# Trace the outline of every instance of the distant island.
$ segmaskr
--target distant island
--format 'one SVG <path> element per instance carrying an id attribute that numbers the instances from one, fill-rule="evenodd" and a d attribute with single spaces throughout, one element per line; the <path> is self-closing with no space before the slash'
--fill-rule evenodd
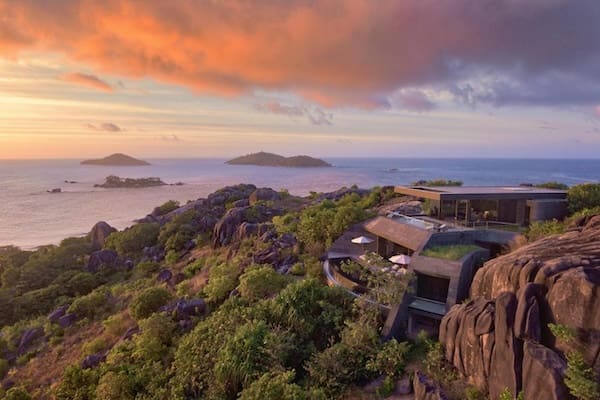
<path id="1" fill-rule="evenodd" d="M 92 159 L 81 161 L 81 165 L 93 165 L 116 166 L 138 166 L 149 165 L 151 164 L 143 160 L 137 159 L 127 155 L 120 153 L 116 153 L 100 159 Z"/>
<path id="2" fill-rule="evenodd" d="M 160 179 L 156 177 L 140 178 L 123 178 L 113 175 L 109 175 L 111 176 L 106 177 L 104 184 L 97 184 L 93 187 L 110 188 L 143 188 L 148 187 L 163 186 L 167 184 Z"/>
<path id="3" fill-rule="evenodd" d="M 235 165 L 250 165 L 265 166 L 288 167 L 330 167 L 333 166 L 323 160 L 304 155 L 302 155 L 287 157 L 271 153 L 263 152 L 259 152 L 232 159 L 226 162 L 226 164 Z"/>

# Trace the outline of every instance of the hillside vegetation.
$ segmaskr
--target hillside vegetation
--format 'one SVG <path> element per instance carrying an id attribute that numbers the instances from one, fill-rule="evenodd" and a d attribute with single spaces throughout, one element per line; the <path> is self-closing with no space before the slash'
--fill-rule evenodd
<path id="1" fill-rule="evenodd" d="M 57 246 L 46 246 L 30 253 L 11 246 L 0 249 L 0 309 L 0 373 L 3 380 L 0 398 L 13 399 L 239 399 L 333 399 L 381 374 L 396 376 L 403 370 L 410 347 L 407 343 L 397 348 L 379 342 L 379 333 L 384 319 L 380 311 L 339 289 L 325 286 L 318 255 L 349 226 L 373 215 L 372 210 L 394 194 L 391 190 L 376 189 L 368 191 L 351 188 L 304 198 L 247 185 L 224 188 L 203 199 L 181 206 L 173 201 L 158 207 L 139 223 L 123 231 L 115 231 L 104 223 L 97 224 L 87 237 L 66 239 Z M 385 355 L 392 349 L 396 352 L 393 361 Z"/>

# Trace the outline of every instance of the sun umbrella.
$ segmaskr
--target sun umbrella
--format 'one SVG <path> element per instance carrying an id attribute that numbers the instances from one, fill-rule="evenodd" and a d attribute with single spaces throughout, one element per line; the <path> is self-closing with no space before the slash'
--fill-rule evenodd
<path id="1" fill-rule="evenodd" d="M 358 236 L 360 237 L 353 238 L 351 241 L 351 242 L 356 244 L 360 244 L 364 245 L 365 244 L 369 244 L 373 242 L 373 239 L 369 238 L 365 236 Z"/>
<path id="2" fill-rule="evenodd" d="M 411 259 L 411 257 L 407 255 L 401 254 L 400 255 L 396 255 L 389 258 L 388 260 L 396 264 L 407 265 L 410 263 Z"/>

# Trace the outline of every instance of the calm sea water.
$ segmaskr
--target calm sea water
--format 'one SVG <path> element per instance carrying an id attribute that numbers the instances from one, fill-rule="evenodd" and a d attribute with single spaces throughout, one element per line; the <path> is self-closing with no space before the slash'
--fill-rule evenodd
<path id="1" fill-rule="evenodd" d="M 267 186 L 277 190 L 285 188 L 295 195 L 306 195 L 311 191 L 329 191 L 354 184 L 366 188 L 381 185 L 407 184 L 420 179 L 444 178 L 463 181 L 465 185 L 514 185 L 524 182 L 536 183 L 548 181 L 560 181 L 569 185 L 600 180 L 600 160 L 478 159 L 397 159 L 333 158 L 326 160 L 334 164 L 334 168 L 315 168 L 301 169 L 226 165 L 223 159 L 163 159 L 149 160 L 153 165 L 140 167 L 81 166 L 78 160 L 0 160 L 0 245 L 14 244 L 26 248 L 58 242 L 65 237 L 85 234 L 98 220 L 103 220 L 120 229 L 130 225 L 134 219 L 145 216 L 156 206 L 170 199 L 182 202 L 202 197 L 223 186 L 240 183 L 252 183 L 258 186 Z M 185 182 L 185 186 L 172 186 L 138 189 L 109 189 L 93 188 L 94 184 L 103 182 L 105 177 L 112 174 L 132 178 L 156 176 L 168 183 Z M 60 187 L 63 193 L 51 194 L 45 191 Z M 69 185 L 65 180 L 78 182 Z"/>

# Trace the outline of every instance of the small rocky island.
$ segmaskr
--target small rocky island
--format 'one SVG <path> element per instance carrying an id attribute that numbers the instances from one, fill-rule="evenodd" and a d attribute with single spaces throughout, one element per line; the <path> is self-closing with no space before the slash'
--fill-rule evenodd
<path id="1" fill-rule="evenodd" d="M 151 164 L 143 160 L 137 159 L 122 153 L 116 153 L 100 159 L 92 159 L 81 161 L 81 165 L 90 165 L 113 166 L 140 166 L 149 165 Z"/>
<path id="2" fill-rule="evenodd" d="M 94 187 L 107 188 L 143 188 L 148 187 L 163 186 L 168 185 L 158 177 L 136 178 L 123 178 L 113 175 L 109 175 L 111 176 L 106 177 L 104 184 L 95 184 Z"/>
<path id="3" fill-rule="evenodd" d="M 249 154 L 232 159 L 226 162 L 226 164 L 235 165 L 250 165 L 263 166 L 286 167 L 329 167 L 333 166 L 323 160 L 304 155 L 286 157 L 272 153 L 262 152 L 257 153 Z"/>

